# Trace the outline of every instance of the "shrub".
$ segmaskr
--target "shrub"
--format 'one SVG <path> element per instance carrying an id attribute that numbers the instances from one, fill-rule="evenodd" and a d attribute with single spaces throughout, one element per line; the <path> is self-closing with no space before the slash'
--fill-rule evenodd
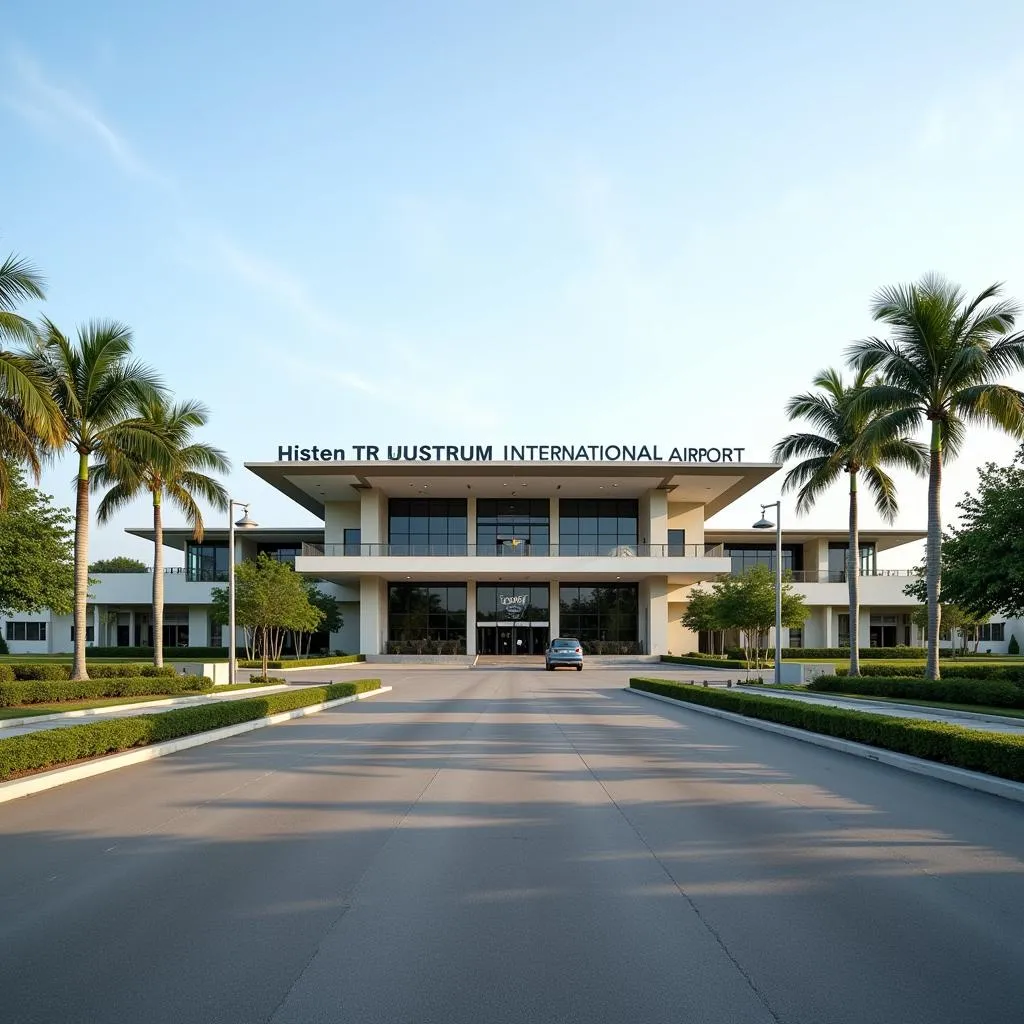
<path id="1" fill-rule="evenodd" d="M 808 684 L 808 689 L 817 692 L 840 693 L 988 706 L 1024 708 L 1024 687 L 1004 678 L 976 679 L 951 677 L 933 681 L 895 676 L 869 676 L 857 678 L 835 675 L 822 675 Z"/>
<path id="2" fill-rule="evenodd" d="M 164 657 L 168 660 L 186 660 L 197 661 L 207 659 L 225 659 L 229 656 L 227 647 L 164 647 Z M 87 656 L 94 658 L 123 658 L 152 659 L 154 652 L 153 647 L 89 647 Z M 237 651 L 238 657 L 245 657 L 244 648 Z"/>
<path id="3" fill-rule="evenodd" d="M 5 664 L 0 664 L 0 683 L 5 682 L 13 682 L 15 679 L 15 675 L 12 666 Z"/>
<path id="4" fill-rule="evenodd" d="M 248 682 L 253 685 L 266 686 L 287 685 L 287 680 L 281 677 L 265 676 L 251 676 Z"/>
<path id="5" fill-rule="evenodd" d="M 45 679 L 35 679 L 0 682 L 0 707 L 13 707 L 43 703 L 54 703 L 110 697 L 127 697 L 158 694 L 170 696 L 205 692 L 213 688 L 212 680 L 202 676 L 150 677 L 129 678 L 120 677 L 77 681 Z"/>
<path id="6" fill-rule="evenodd" d="M 10 653 L 7 643 L 4 637 L 0 634 L 0 655 L 6 655 Z"/>
<path id="7" fill-rule="evenodd" d="M 270 695 L 214 703 L 149 715 L 117 719 L 31 733 L 0 739 L 0 780 L 14 774 L 42 769 L 257 719 L 294 709 L 377 689 L 381 685 L 379 679 L 366 679 L 315 687 L 290 690 Z"/>
<path id="8" fill-rule="evenodd" d="M 1007 653 L 1010 655 L 1020 655 L 1020 645 L 1015 634 L 1011 634 L 1008 646 Z"/>
<path id="9" fill-rule="evenodd" d="M 991 680 L 996 679 L 1024 683 L 1024 667 L 1009 665 L 982 665 L 971 663 L 944 667 L 944 671 L 950 674 L 950 678 L 982 680 Z M 924 681 L 924 667 L 920 665 L 862 665 L 860 669 L 861 677 L 912 678 Z M 834 674 L 840 676 L 848 676 L 848 668 L 838 667 Z"/>
<path id="10" fill-rule="evenodd" d="M 830 707 L 814 703 L 765 697 L 712 688 L 695 687 L 665 680 L 634 678 L 629 682 L 632 688 L 662 695 L 678 700 L 717 708 L 749 717 L 775 722 L 907 754 L 921 758 L 1018 781 L 1024 781 L 1024 737 L 1012 734 L 988 732 L 936 722 L 907 719 Z"/>
<path id="11" fill-rule="evenodd" d="M 173 666 L 158 667 L 142 664 L 90 664 L 87 666 L 90 677 L 97 679 L 122 677 L 129 678 L 150 677 L 173 678 L 179 674 Z M 13 678 L 20 680 L 70 680 L 72 672 L 72 666 L 68 664 L 39 663 L 24 663 L 9 666 L 13 672 Z"/>
<path id="12" fill-rule="evenodd" d="M 278 670 L 301 667 L 309 667 L 361 662 L 365 661 L 365 655 L 361 654 L 329 656 L 322 657 L 275 660 L 270 660 L 267 667 Z M 242 660 L 237 663 L 240 668 L 262 668 L 262 660 Z"/>
<path id="13" fill-rule="evenodd" d="M 742 669 L 746 668 L 746 660 L 726 659 L 696 655 L 677 656 L 669 655 L 661 655 L 661 662 L 706 667 Z"/>

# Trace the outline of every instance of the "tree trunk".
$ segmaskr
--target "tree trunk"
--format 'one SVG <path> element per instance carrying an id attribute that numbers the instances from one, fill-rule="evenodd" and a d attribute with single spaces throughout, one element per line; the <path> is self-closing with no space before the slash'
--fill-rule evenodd
<path id="1" fill-rule="evenodd" d="M 928 640 L 925 677 L 930 680 L 940 679 L 939 652 L 939 639 L 941 620 L 939 601 L 941 578 L 941 486 L 943 443 L 941 420 L 933 420 L 931 437 L 926 554 L 926 586 L 928 613 Z"/>
<path id="2" fill-rule="evenodd" d="M 86 663 L 88 579 L 89 503 L 89 453 L 80 451 L 76 498 L 76 514 L 74 548 L 75 593 L 74 598 L 74 661 L 71 679 L 76 680 L 89 680 Z"/>
<path id="3" fill-rule="evenodd" d="M 855 677 L 860 675 L 859 662 L 859 536 L 857 478 L 857 469 L 852 469 L 849 474 L 850 480 L 849 513 L 849 531 L 847 561 L 848 588 L 849 592 L 850 648 L 849 676 Z"/>
<path id="4" fill-rule="evenodd" d="M 265 679 L 268 673 L 269 647 L 269 637 L 267 627 L 263 626 L 261 631 L 262 633 L 262 675 Z"/>
<path id="5" fill-rule="evenodd" d="M 152 621 L 154 648 L 153 666 L 163 667 L 164 579 L 164 563 L 162 545 L 162 515 L 161 492 L 157 490 L 153 492 L 154 554 L 152 590 Z"/>

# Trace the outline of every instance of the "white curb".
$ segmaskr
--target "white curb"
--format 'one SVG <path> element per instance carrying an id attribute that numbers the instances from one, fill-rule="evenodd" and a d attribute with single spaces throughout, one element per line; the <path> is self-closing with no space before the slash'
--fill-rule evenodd
<path id="1" fill-rule="evenodd" d="M 383 686 L 376 690 L 304 707 L 262 718 L 100 757 L 71 766 L 53 769 L 23 778 L 0 783 L 0 804 L 69 783 L 201 745 L 217 741 L 356 701 L 379 695 L 391 691 L 393 687 Z"/>
<path id="2" fill-rule="evenodd" d="M 698 712 L 877 762 L 905 771 L 922 775 L 988 794 L 1024 803 L 1024 784 L 981 773 L 955 767 L 859 743 L 746 716 L 690 702 L 678 700 L 626 686 L 626 692 L 666 703 L 675 707 Z"/>

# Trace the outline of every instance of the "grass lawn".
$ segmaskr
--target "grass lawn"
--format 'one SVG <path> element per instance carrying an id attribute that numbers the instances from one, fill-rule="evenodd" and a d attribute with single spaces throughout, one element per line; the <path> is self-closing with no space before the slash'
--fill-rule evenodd
<path id="1" fill-rule="evenodd" d="M 219 686 L 212 690 L 177 695 L 159 694 L 138 695 L 129 697 L 109 697 L 78 701 L 72 701 L 4 707 L 0 707 L 0 720 L 4 719 L 30 717 L 51 714 L 163 700 L 173 696 L 179 698 L 251 689 L 261 685 L 253 683 L 239 683 L 239 684 Z M 4 734 L 0 732 L 0 739 Z"/>
<path id="2" fill-rule="evenodd" d="M 918 706 L 924 708 L 931 708 L 987 714 L 1016 719 L 1024 719 L 1024 710 L 1014 708 L 969 704 L 961 704 L 903 698 L 840 693 L 811 691 L 806 686 L 796 685 L 769 685 L 759 688 L 799 693 L 805 693 L 823 698 L 838 697 L 855 700 Z"/>

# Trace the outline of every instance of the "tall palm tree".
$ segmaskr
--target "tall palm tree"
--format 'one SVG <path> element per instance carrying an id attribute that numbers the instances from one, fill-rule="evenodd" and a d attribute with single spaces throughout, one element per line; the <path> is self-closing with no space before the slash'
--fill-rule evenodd
<path id="1" fill-rule="evenodd" d="M 11 486 L 10 469 L 13 464 L 26 464 L 37 480 L 41 471 L 40 452 L 62 442 L 59 413 L 44 381 L 26 353 L 6 350 L 0 347 L 0 507 L 4 502 Z M 45 298 L 43 281 L 38 272 L 26 261 L 11 254 L 0 263 L 0 346 L 10 340 L 31 344 L 36 337 L 32 323 L 15 310 L 22 301 Z"/>
<path id="2" fill-rule="evenodd" d="M 224 453 L 217 448 L 193 440 L 193 431 L 206 425 L 209 414 L 207 408 L 199 402 L 170 403 L 163 395 L 154 395 L 139 405 L 138 415 L 163 441 L 165 448 L 154 456 L 143 453 L 136 448 L 120 449 L 113 445 L 92 468 L 91 485 L 93 489 L 108 489 L 97 510 L 98 523 L 105 523 L 118 511 L 144 493 L 149 493 L 152 501 L 155 544 L 152 586 L 152 613 L 155 666 L 163 666 L 164 575 L 163 570 L 163 504 L 165 497 L 181 511 L 192 528 L 195 540 L 201 542 L 204 534 L 203 515 L 196 498 L 201 498 L 222 512 L 228 510 L 228 495 L 223 485 L 205 472 L 226 473 L 231 466 Z"/>
<path id="3" fill-rule="evenodd" d="M 868 409 L 881 413 L 872 429 L 878 433 L 903 434 L 930 424 L 926 584 L 928 612 L 927 677 L 940 678 L 938 648 L 940 624 L 941 546 L 941 482 L 944 460 L 959 453 L 969 424 L 997 427 L 1018 438 L 1024 436 L 1024 394 L 998 381 L 1024 368 L 1024 334 L 1013 330 L 1021 309 L 1016 303 L 998 299 L 1002 286 L 994 283 L 971 299 L 960 288 L 937 275 L 928 275 L 918 283 L 883 288 L 873 297 L 872 318 L 889 326 L 890 339 L 872 337 L 855 343 L 846 351 L 850 365 L 873 370 L 880 380 L 865 387 L 860 399 Z"/>
<path id="4" fill-rule="evenodd" d="M 113 450 L 137 451 L 155 459 L 166 450 L 166 444 L 156 431 L 136 415 L 141 403 L 164 391 L 158 377 L 144 364 L 132 358 L 132 336 L 129 327 L 112 321 L 94 321 L 79 329 L 74 341 L 65 336 L 50 320 L 42 319 L 40 337 L 33 354 L 34 368 L 47 382 L 61 415 L 66 447 L 76 451 L 78 458 L 74 552 L 75 568 L 74 649 L 73 679 L 88 679 L 86 664 L 86 616 L 88 592 L 89 490 L 90 457 Z"/>
<path id="5" fill-rule="evenodd" d="M 777 460 L 802 459 L 785 477 L 783 492 L 798 489 L 797 513 L 809 511 L 821 495 L 846 473 L 849 487 L 849 532 L 847 556 L 847 578 L 849 594 L 850 645 L 850 676 L 859 675 L 859 590 L 860 562 L 858 486 L 862 476 L 871 494 L 877 510 L 887 522 L 892 522 L 898 510 L 895 484 L 883 467 L 906 468 L 923 475 L 927 465 L 927 453 L 922 445 L 901 436 L 874 436 L 869 429 L 876 414 L 855 400 L 868 382 L 868 370 L 857 371 L 851 384 L 844 383 L 841 373 L 829 368 L 817 374 L 812 383 L 821 390 L 793 396 L 785 409 L 790 420 L 804 419 L 819 432 L 789 434 L 775 445 L 772 456 Z"/>

